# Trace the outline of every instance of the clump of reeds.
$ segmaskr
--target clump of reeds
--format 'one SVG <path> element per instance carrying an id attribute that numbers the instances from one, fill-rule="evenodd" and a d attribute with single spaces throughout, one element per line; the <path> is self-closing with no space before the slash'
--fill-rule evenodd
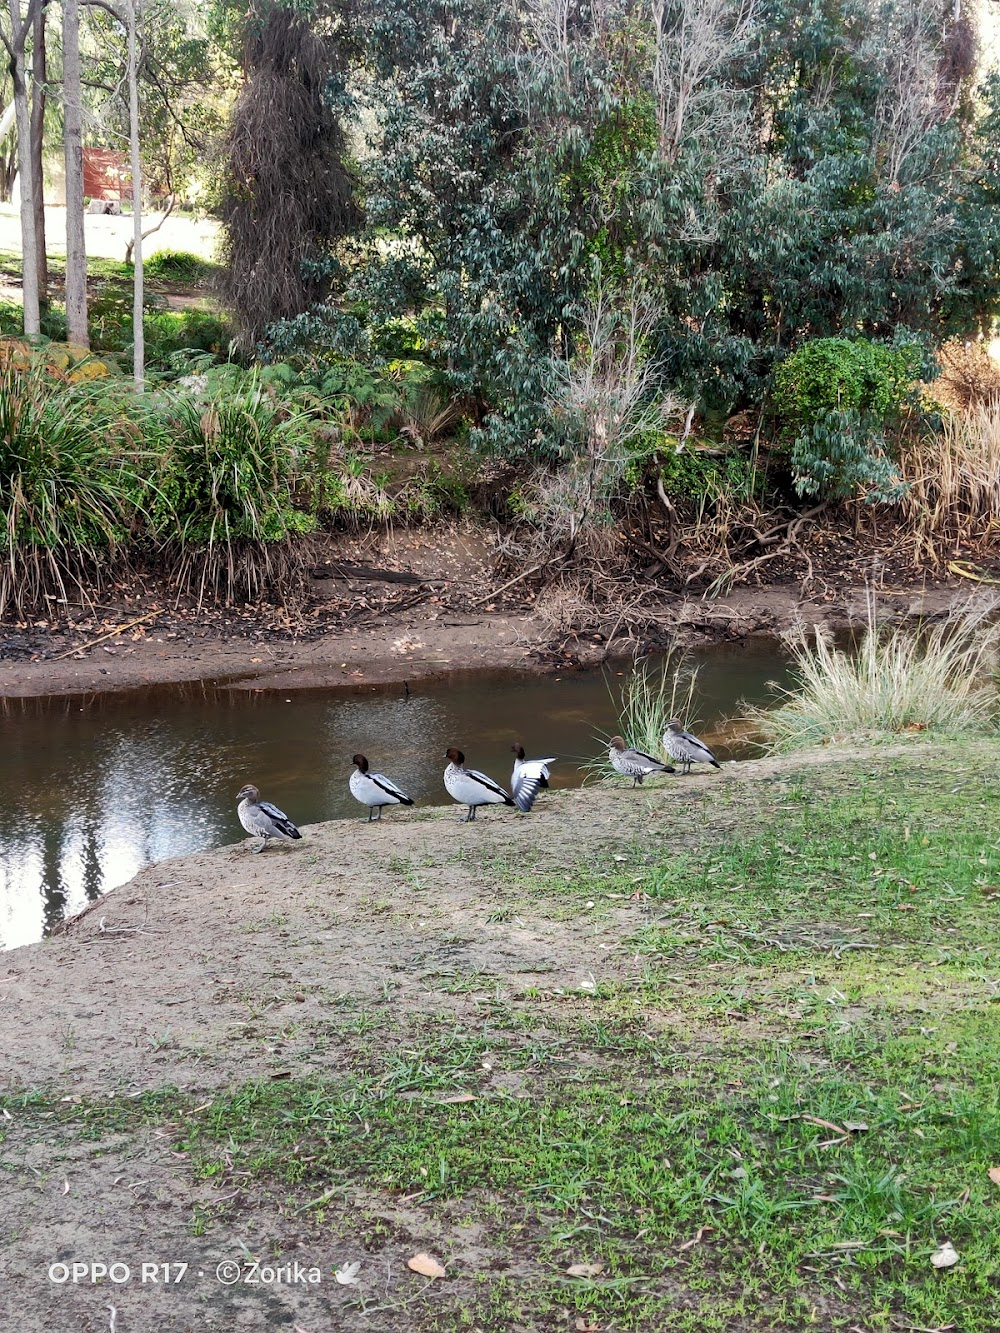
<path id="1" fill-rule="evenodd" d="M 781 702 L 773 709 L 748 709 L 746 714 L 772 754 L 849 740 L 853 743 L 901 733 L 987 731 L 996 725 L 998 700 L 995 673 L 1000 634 L 996 599 L 985 597 L 967 605 L 931 628 L 905 627 L 883 630 L 876 622 L 873 602 L 869 602 L 867 625 L 856 653 L 833 647 L 817 629 L 813 637 L 802 631 L 792 642 L 794 686 L 777 690 Z"/>
<path id="2" fill-rule="evenodd" d="M 900 472 L 907 487 L 902 502 L 913 530 L 918 560 L 938 560 L 957 554 L 962 544 L 977 542 L 996 530 L 1000 514 L 1000 403 L 995 402 L 945 417 L 938 432 L 927 434 L 905 445 L 900 456 Z"/>
<path id="3" fill-rule="evenodd" d="M 258 383 L 216 399 L 205 406 L 187 398 L 176 403 L 172 426 L 173 452 L 169 475 L 160 483 L 160 538 L 167 562 L 180 588 L 203 598 L 253 600 L 270 588 L 293 585 L 304 564 L 305 550 L 292 539 L 315 528 L 315 519 L 297 505 L 294 490 L 300 462 L 311 444 L 308 415 L 295 408 L 281 411 Z"/>
<path id="4" fill-rule="evenodd" d="M 675 717 L 683 718 L 689 726 L 695 725 L 695 701 L 697 668 L 690 665 L 682 649 L 672 648 L 655 663 L 637 661 L 632 672 L 617 686 L 608 681 L 608 690 L 617 723 L 613 731 L 597 733 L 604 752 L 582 766 L 591 779 L 618 777 L 608 758 L 608 745 L 613 734 L 621 734 L 627 746 L 656 757 L 664 757 L 662 738 L 668 722 Z"/>

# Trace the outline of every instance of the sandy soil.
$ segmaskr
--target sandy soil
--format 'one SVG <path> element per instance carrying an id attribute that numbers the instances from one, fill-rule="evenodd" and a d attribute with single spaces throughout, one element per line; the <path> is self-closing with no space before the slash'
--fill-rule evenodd
<path id="1" fill-rule="evenodd" d="M 214 1091 L 254 1080 L 335 1075 L 348 1064 L 343 1023 L 344 1004 L 420 1024 L 422 1014 L 475 1024 L 488 994 L 537 988 L 539 1013 L 591 985 L 639 975 L 643 963 L 624 943 L 651 910 L 645 903 L 618 896 L 597 903 L 558 898 L 563 874 L 587 863 L 597 873 L 621 870 L 622 828 L 657 849 L 685 842 L 708 788 L 720 797 L 711 804 L 720 834 L 743 824 L 756 784 L 802 764 L 802 759 L 728 765 L 722 771 L 654 787 L 550 793 L 529 816 L 486 810 L 473 825 L 459 825 L 455 809 L 393 811 L 381 825 L 340 821 L 307 828 L 302 842 L 251 856 L 242 845 L 151 866 L 109 895 L 62 936 L 0 956 L 0 1092 L 133 1098 L 148 1090 Z M 105 1136 L 100 1142 L 19 1136 L 15 1101 L 1 1155 L 7 1245 L 0 1251 L 0 1327 L 25 1332 L 297 1329 L 298 1333 L 391 1333 L 410 1328 L 405 1301 L 429 1296 L 402 1264 L 415 1249 L 445 1250 L 471 1271 L 489 1262 L 488 1234 L 467 1224 L 431 1222 L 417 1208 L 354 1198 L 324 1227 L 257 1194 L 251 1182 L 237 1209 L 202 1235 L 191 1233 L 192 1208 L 238 1205 L 191 1176 L 171 1127 Z M 49 1264 L 76 1260 L 189 1263 L 191 1276 L 171 1288 L 60 1283 L 47 1280 Z M 246 1253 L 273 1262 L 323 1265 L 323 1285 L 229 1289 L 214 1279 L 216 1264 Z M 370 1313 L 332 1280 L 331 1265 L 361 1260 L 381 1277 L 364 1293 Z M 488 1088 L 502 1095 L 517 1095 L 523 1076 L 496 1056 Z M 389 1228 L 388 1238 L 365 1242 L 362 1221 L 374 1208 Z"/>
<path id="2" fill-rule="evenodd" d="M 286 688 L 423 679 L 448 671 L 494 667 L 592 666 L 608 656 L 627 656 L 672 639 L 691 645 L 783 632 L 799 624 L 842 627 L 866 618 L 865 586 L 849 582 L 815 595 L 804 595 L 798 583 L 741 588 L 715 601 L 665 592 L 639 638 L 619 628 L 610 642 L 611 626 L 594 623 L 563 627 L 528 602 L 491 597 L 494 552 L 485 536 L 473 529 L 432 533 L 419 529 L 364 544 L 342 541 L 331 546 L 328 576 L 312 579 L 304 608 L 295 615 L 260 606 L 232 612 L 175 609 L 159 588 L 104 599 L 105 606 L 31 624 L 0 625 L 0 697 L 89 692 L 198 679 L 241 678 L 249 686 Z M 956 581 L 951 585 L 880 587 L 877 595 L 880 617 L 935 616 L 969 597 L 969 585 Z M 345 558 L 387 568 L 412 580 L 405 584 L 337 573 L 337 561 Z"/>

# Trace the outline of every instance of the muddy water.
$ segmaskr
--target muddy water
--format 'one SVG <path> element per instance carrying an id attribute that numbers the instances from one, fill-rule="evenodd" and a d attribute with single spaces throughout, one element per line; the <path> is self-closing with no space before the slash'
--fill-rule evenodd
<path id="1" fill-rule="evenodd" d="M 521 738 L 531 755 L 558 754 L 552 785 L 573 787 L 583 780 L 578 765 L 601 750 L 599 737 L 618 727 L 608 685 L 621 686 L 624 670 L 542 677 L 510 673 L 466 673 L 411 686 L 408 699 L 400 685 L 346 690 L 256 691 L 231 684 L 189 684 L 130 692 L 55 699 L 0 699 L 0 947 L 10 948 L 40 939 L 63 917 L 73 914 L 150 862 L 241 839 L 233 794 L 248 780 L 299 823 L 366 815 L 346 787 L 354 751 L 362 751 L 421 804 L 446 803 L 442 781 L 445 748 L 457 743 L 470 763 L 507 783 L 512 739 Z M 698 727 L 722 758 L 739 756 L 719 722 L 734 713 L 739 699 L 762 703 L 770 697 L 766 682 L 785 679 L 785 663 L 777 643 L 717 647 L 691 657 L 698 666 Z"/>

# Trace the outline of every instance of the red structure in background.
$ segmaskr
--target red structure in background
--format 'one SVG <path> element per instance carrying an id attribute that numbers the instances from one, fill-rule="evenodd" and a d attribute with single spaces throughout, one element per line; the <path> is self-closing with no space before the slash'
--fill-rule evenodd
<path id="1" fill-rule="evenodd" d="M 84 147 L 83 152 L 83 171 L 84 185 L 83 192 L 85 197 L 120 201 L 128 192 L 127 187 L 129 173 L 124 157 L 113 150 L 108 149 Z"/>

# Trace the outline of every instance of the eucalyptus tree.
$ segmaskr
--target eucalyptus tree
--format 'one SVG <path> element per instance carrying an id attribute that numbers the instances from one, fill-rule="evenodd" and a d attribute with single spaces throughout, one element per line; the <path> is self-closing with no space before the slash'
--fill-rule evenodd
<path id="1" fill-rule="evenodd" d="M 83 135 L 82 81 L 80 49 L 80 0 L 62 0 L 62 25 L 64 153 L 66 189 L 66 304 L 67 336 L 70 343 L 84 348 L 89 347 L 87 299 L 87 263 L 84 216 Z"/>
<path id="2" fill-rule="evenodd" d="M 0 37 L 8 53 L 17 128 L 18 170 L 20 181 L 20 218 L 22 238 L 22 284 L 24 334 L 35 337 L 40 331 L 40 318 L 38 276 L 38 241 L 35 224 L 34 203 L 35 186 L 31 144 L 31 126 L 25 54 L 35 15 L 44 0 L 28 0 L 27 9 L 22 8 L 21 0 L 9 0 L 10 31 L 0 28 Z"/>

